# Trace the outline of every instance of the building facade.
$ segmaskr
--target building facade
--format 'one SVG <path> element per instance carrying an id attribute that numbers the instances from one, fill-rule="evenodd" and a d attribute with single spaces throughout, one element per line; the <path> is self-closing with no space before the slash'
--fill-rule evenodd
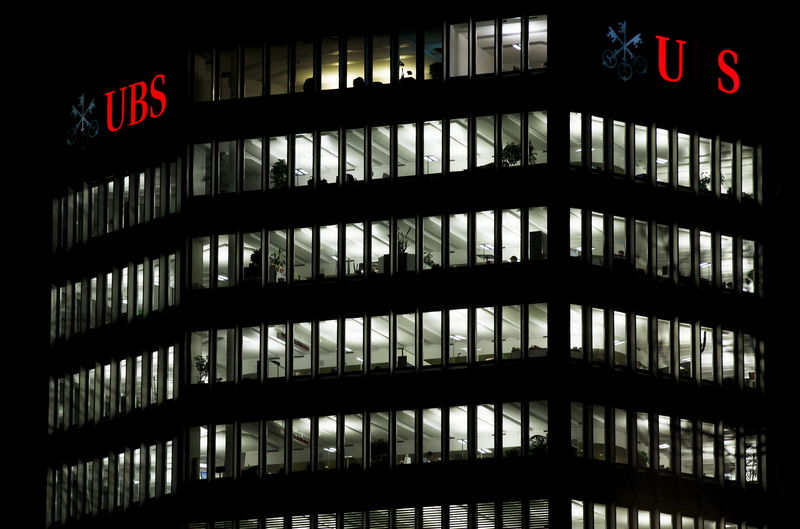
<path id="1" fill-rule="evenodd" d="M 718 46 L 652 20 L 581 20 L 540 11 L 413 17 L 379 24 L 337 19 L 306 28 L 198 38 L 77 98 L 65 139 L 66 179 L 52 185 L 51 336 L 48 358 L 47 527 L 298 528 L 518 528 L 748 529 L 768 527 L 770 498 L 767 408 L 769 328 L 764 321 L 766 228 L 763 141 L 754 125 L 747 50 Z"/>

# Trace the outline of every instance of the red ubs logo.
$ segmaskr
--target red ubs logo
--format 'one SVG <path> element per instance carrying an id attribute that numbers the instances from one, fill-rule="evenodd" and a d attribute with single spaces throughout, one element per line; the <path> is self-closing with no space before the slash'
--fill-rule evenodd
<path id="1" fill-rule="evenodd" d="M 119 96 L 115 96 L 117 89 L 105 93 L 106 101 L 106 126 L 110 132 L 115 132 L 126 126 L 132 126 L 140 123 L 149 118 L 156 118 L 164 114 L 167 106 L 167 98 L 163 89 L 166 83 L 165 74 L 157 74 L 148 84 L 143 81 L 132 83 L 119 89 Z M 119 103 L 119 109 L 115 111 L 115 105 Z M 126 109 L 126 102 L 130 103 Z"/>

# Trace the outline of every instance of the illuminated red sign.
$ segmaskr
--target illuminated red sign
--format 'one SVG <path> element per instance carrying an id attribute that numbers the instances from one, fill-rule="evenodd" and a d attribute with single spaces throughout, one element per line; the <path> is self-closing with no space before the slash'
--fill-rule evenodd
<path id="1" fill-rule="evenodd" d="M 738 64 L 738 57 L 737 53 L 731 50 L 725 49 L 718 54 L 717 60 L 717 64 L 720 70 L 728 78 L 717 77 L 717 88 L 721 91 L 728 94 L 732 94 L 738 91 L 741 85 L 740 78 L 736 70 L 726 61 L 726 57 L 730 56 L 730 62 L 735 65 Z M 677 73 L 671 76 L 667 66 L 667 44 L 670 39 L 667 37 L 656 35 L 658 42 L 658 70 L 661 77 L 668 82 L 676 82 L 680 81 L 683 75 L 684 51 L 684 47 L 686 41 L 676 39 L 677 49 Z"/>
<path id="2" fill-rule="evenodd" d="M 157 74 L 148 84 L 142 81 L 136 82 L 120 88 L 118 97 L 115 96 L 117 89 L 106 93 L 106 124 L 109 131 L 115 132 L 126 126 L 132 126 L 140 123 L 148 118 L 157 118 L 163 114 L 167 106 L 166 94 L 162 89 L 166 83 L 165 74 Z M 120 110 L 115 110 L 115 105 L 118 101 Z M 130 93 L 126 98 L 126 91 Z M 126 102 L 130 103 L 126 109 Z"/>

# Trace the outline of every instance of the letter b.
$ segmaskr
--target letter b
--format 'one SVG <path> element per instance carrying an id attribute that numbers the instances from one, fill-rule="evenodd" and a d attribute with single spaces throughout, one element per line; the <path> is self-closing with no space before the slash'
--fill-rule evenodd
<path id="1" fill-rule="evenodd" d="M 148 106 L 144 99 L 147 94 L 147 84 L 142 81 L 130 84 L 131 92 L 130 118 L 129 125 L 134 125 L 142 122 L 148 116 Z M 141 93 L 137 95 L 137 88 L 141 90 Z"/>

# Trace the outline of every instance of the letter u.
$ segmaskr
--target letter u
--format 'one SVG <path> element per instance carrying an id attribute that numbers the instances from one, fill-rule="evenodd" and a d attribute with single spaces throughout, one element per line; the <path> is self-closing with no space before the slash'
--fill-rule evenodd
<path id="1" fill-rule="evenodd" d="M 687 41 L 677 40 L 674 42 L 678 43 L 678 73 L 676 77 L 670 77 L 667 72 L 666 55 L 666 45 L 669 38 L 656 35 L 656 39 L 658 39 L 658 65 L 659 73 L 664 80 L 671 82 L 677 82 L 682 78 L 683 72 L 683 62 L 684 46 Z"/>
<path id="2" fill-rule="evenodd" d="M 128 87 L 123 87 L 120 89 L 121 101 L 121 111 L 119 117 L 119 125 L 114 127 L 113 118 L 113 112 L 114 106 L 113 101 L 115 90 L 105 93 L 106 99 L 106 122 L 108 130 L 112 132 L 118 131 L 124 125 L 125 109 L 125 91 Z"/>

